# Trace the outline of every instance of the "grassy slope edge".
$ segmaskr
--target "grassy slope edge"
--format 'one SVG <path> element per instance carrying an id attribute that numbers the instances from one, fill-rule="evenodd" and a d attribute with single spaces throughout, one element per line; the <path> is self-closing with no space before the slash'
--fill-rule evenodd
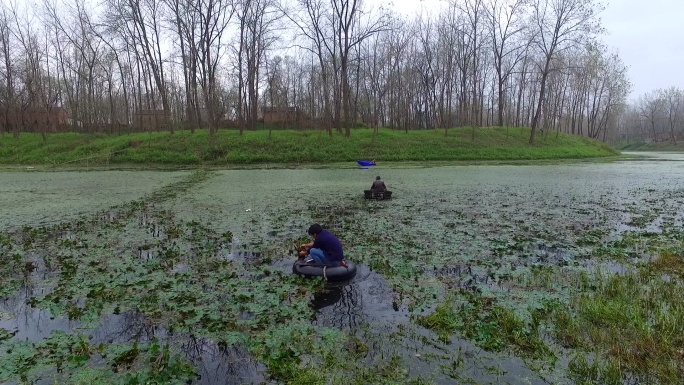
<path id="1" fill-rule="evenodd" d="M 7 134 L 0 136 L 0 164 L 40 165 L 44 164 L 55 165 L 88 161 L 90 164 L 105 163 L 134 164 L 214 165 L 241 164 L 343 162 L 359 159 L 374 159 L 380 161 L 441 161 L 464 160 L 519 160 L 587 158 L 617 155 L 618 151 L 601 142 L 583 137 L 548 131 L 537 135 L 535 145 L 528 144 L 530 130 L 526 128 L 455 128 L 447 131 L 438 130 L 400 131 L 381 129 L 375 135 L 371 129 L 355 129 L 349 138 L 335 132 L 331 137 L 324 131 L 301 131 L 285 130 L 273 131 L 270 136 L 268 131 L 246 131 L 241 136 L 237 130 L 221 130 L 210 140 L 207 130 L 179 131 L 172 135 L 166 132 L 143 133 L 116 135 L 66 133 L 49 135 L 45 142 L 39 134 L 22 133 L 17 139 Z"/>

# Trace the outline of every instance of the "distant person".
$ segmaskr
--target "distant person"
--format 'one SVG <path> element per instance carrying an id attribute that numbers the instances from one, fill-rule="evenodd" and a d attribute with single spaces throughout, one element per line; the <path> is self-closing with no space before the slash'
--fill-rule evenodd
<path id="1" fill-rule="evenodd" d="M 376 180 L 372 183 L 371 190 L 374 193 L 383 193 L 387 190 L 386 186 L 384 182 L 381 178 L 380 176 L 376 176 Z"/>
<path id="2" fill-rule="evenodd" d="M 313 242 L 306 244 L 302 244 L 301 247 L 309 249 L 309 257 L 304 261 L 307 263 L 313 263 L 321 265 L 334 266 L 340 265 L 344 259 L 344 255 L 342 245 L 340 241 L 337 237 L 327 230 L 324 230 L 321 225 L 316 223 L 311 225 L 308 230 L 308 234 L 313 237 Z"/>

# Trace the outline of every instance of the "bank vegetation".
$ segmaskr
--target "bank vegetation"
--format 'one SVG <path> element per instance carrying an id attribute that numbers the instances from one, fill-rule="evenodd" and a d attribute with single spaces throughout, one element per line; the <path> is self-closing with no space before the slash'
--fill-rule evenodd
<path id="1" fill-rule="evenodd" d="M 342 133 L 335 133 L 331 136 L 321 130 L 261 130 L 253 131 L 221 130 L 211 135 L 208 130 L 178 131 L 172 135 L 166 132 L 140 133 L 120 135 L 69 133 L 51 134 L 48 141 L 44 141 L 39 133 L 25 133 L 15 139 L 12 135 L 0 135 L 0 164 L 13 165 L 58 165 L 139 164 L 199 165 L 292 164 L 325 164 L 337 162 L 349 162 L 354 165 L 358 159 L 394 162 L 409 161 L 489 161 L 593 158 L 616 155 L 618 151 L 599 141 L 580 136 L 548 131 L 538 135 L 535 146 L 528 143 L 530 128 L 477 128 L 469 127 L 444 130 L 421 130 L 401 131 L 385 129 L 355 129 L 349 138 Z"/>

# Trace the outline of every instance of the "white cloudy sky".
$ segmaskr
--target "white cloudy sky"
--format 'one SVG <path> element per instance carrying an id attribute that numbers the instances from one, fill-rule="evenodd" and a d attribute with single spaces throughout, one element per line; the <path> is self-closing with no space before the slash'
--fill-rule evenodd
<path id="1" fill-rule="evenodd" d="M 684 20 L 684 0 L 609 0 L 600 16 L 606 33 L 602 38 L 610 47 L 618 52 L 624 63 L 629 69 L 629 76 L 632 86 L 632 99 L 652 90 L 674 86 L 684 90 Z M 405 13 L 417 12 L 420 8 L 435 8 L 445 4 L 445 0 L 393 0 L 394 6 L 399 10 Z"/>
<path id="2" fill-rule="evenodd" d="M 603 38 L 609 45 L 616 48 L 625 64 L 629 67 L 630 79 L 633 85 L 632 97 L 637 97 L 642 94 L 660 88 L 674 87 L 684 88 L 684 24 L 681 20 L 684 15 L 684 0 L 614 0 L 606 6 L 601 16 L 607 35 Z"/>

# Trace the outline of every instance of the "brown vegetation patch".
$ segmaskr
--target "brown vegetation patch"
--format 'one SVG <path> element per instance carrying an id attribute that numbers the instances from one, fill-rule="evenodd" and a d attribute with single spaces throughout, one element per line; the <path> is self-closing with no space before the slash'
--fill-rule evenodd
<path id="1" fill-rule="evenodd" d="M 651 267 L 656 270 L 676 276 L 680 278 L 684 278 L 684 259 L 682 256 L 676 255 L 672 253 L 663 253 L 659 258 L 655 260 L 651 263 Z"/>

